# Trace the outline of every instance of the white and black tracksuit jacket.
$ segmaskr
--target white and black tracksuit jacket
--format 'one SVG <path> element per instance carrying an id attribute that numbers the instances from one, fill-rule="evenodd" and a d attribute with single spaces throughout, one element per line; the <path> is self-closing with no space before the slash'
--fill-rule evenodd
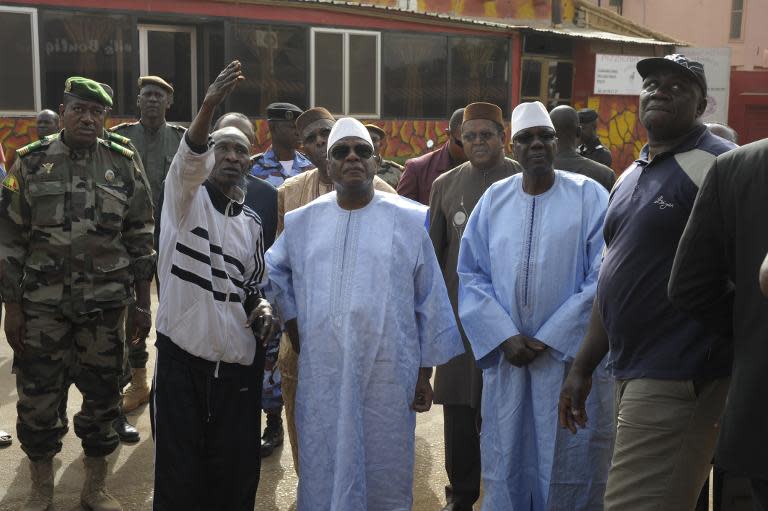
<path id="1" fill-rule="evenodd" d="M 166 178 L 158 250 L 158 271 L 160 301 L 156 324 L 159 340 L 169 340 L 190 355 L 217 364 L 223 363 L 249 366 L 253 363 L 257 344 L 251 329 L 244 327 L 247 318 L 244 306 L 247 297 L 259 293 L 259 287 L 265 283 L 264 247 L 261 222 L 257 214 L 242 203 L 226 196 L 207 180 L 214 165 L 213 147 L 202 153 L 195 153 L 189 146 L 185 137 L 181 142 Z"/>

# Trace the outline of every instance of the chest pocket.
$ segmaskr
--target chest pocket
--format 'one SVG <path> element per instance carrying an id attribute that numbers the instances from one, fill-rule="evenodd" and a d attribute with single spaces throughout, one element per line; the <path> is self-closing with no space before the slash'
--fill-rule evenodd
<path id="1" fill-rule="evenodd" d="M 96 199 L 95 220 L 98 225 L 106 229 L 113 230 L 122 230 L 123 221 L 128 208 L 128 199 L 126 194 L 118 189 L 97 183 L 96 188 Z"/>
<path id="2" fill-rule="evenodd" d="M 56 226 L 64 224 L 65 216 L 65 193 L 66 189 L 64 181 L 35 181 L 29 180 L 27 184 L 30 199 L 31 217 L 32 225 L 41 226 Z"/>

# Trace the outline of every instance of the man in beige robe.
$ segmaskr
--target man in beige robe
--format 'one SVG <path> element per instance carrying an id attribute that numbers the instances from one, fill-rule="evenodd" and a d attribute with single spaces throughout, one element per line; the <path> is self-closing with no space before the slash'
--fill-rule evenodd
<path id="1" fill-rule="evenodd" d="M 284 227 L 284 217 L 286 213 L 303 206 L 321 196 L 334 190 L 334 185 L 327 173 L 327 139 L 336 120 L 325 108 L 315 107 L 306 111 L 297 118 L 296 126 L 303 144 L 304 153 L 316 168 L 287 179 L 278 189 L 278 208 L 277 235 L 279 236 Z M 295 401 L 298 378 L 298 357 L 288 338 L 284 333 L 281 341 L 278 358 L 278 366 L 280 370 L 282 382 L 282 392 L 286 416 L 286 425 L 291 446 L 294 465 L 297 475 L 299 472 L 298 459 L 298 443 L 295 422 Z M 376 190 L 396 194 L 395 190 L 376 175 L 372 184 Z"/>

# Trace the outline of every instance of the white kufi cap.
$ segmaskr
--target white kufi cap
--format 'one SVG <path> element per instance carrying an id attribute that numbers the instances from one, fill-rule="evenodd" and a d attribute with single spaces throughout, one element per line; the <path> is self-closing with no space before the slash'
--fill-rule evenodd
<path id="1" fill-rule="evenodd" d="M 224 140 L 232 140 L 238 142 L 250 150 L 251 145 L 250 141 L 242 131 L 232 126 L 226 126 L 228 127 L 221 128 L 211 133 L 211 137 L 213 138 L 214 144 Z"/>
<path id="2" fill-rule="evenodd" d="M 555 129 L 548 113 L 544 105 L 540 101 L 521 103 L 513 110 L 511 120 L 511 138 L 514 138 L 519 131 L 533 127 L 547 127 Z"/>
<path id="3" fill-rule="evenodd" d="M 373 143 L 368 129 L 358 120 L 350 117 L 344 117 L 336 121 L 330 133 L 327 144 L 329 158 L 331 150 L 336 142 L 344 138 L 351 137 L 357 137 L 364 140 L 373 150 Z"/>

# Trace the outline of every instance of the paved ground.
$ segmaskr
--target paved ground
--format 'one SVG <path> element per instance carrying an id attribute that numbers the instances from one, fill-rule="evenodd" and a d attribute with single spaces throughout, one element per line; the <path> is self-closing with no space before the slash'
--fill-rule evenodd
<path id="1" fill-rule="evenodd" d="M 129 420 L 140 429 L 143 441 L 134 445 L 122 444 L 111 457 L 111 472 L 108 483 L 127 511 L 150 510 L 151 506 L 153 449 L 150 433 L 149 408 L 145 406 L 130 414 Z M 3 333 L 0 337 L 0 429 L 5 429 L 14 435 L 14 445 L 0 450 L 0 511 L 18 510 L 29 488 L 29 476 L 28 461 L 15 438 L 16 402 L 15 379 L 11 373 L 12 353 Z M 416 449 L 414 495 L 414 509 L 420 511 L 438 511 L 444 503 L 444 486 L 447 482 L 444 470 L 442 419 L 442 407 L 436 406 L 429 412 L 418 417 L 416 432 Z M 72 431 L 71 418 L 79 410 L 81 399 L 79 392 L 72 386 L 67 410 L 70 418 L 70 431 L 65 437 L 63 450 L 55 460 L 55 509 L 59 511 L 79 511 L 79 493 L 83 479 L 82 452 L 79 440 Z M 263 462 L 256 507 L 260 511 L 291 511 L 295 509 L 296 480 L 289 445 L 285 446 Z M 154 364 L 154 353 L 150 350 L 150 364 Z"/>

